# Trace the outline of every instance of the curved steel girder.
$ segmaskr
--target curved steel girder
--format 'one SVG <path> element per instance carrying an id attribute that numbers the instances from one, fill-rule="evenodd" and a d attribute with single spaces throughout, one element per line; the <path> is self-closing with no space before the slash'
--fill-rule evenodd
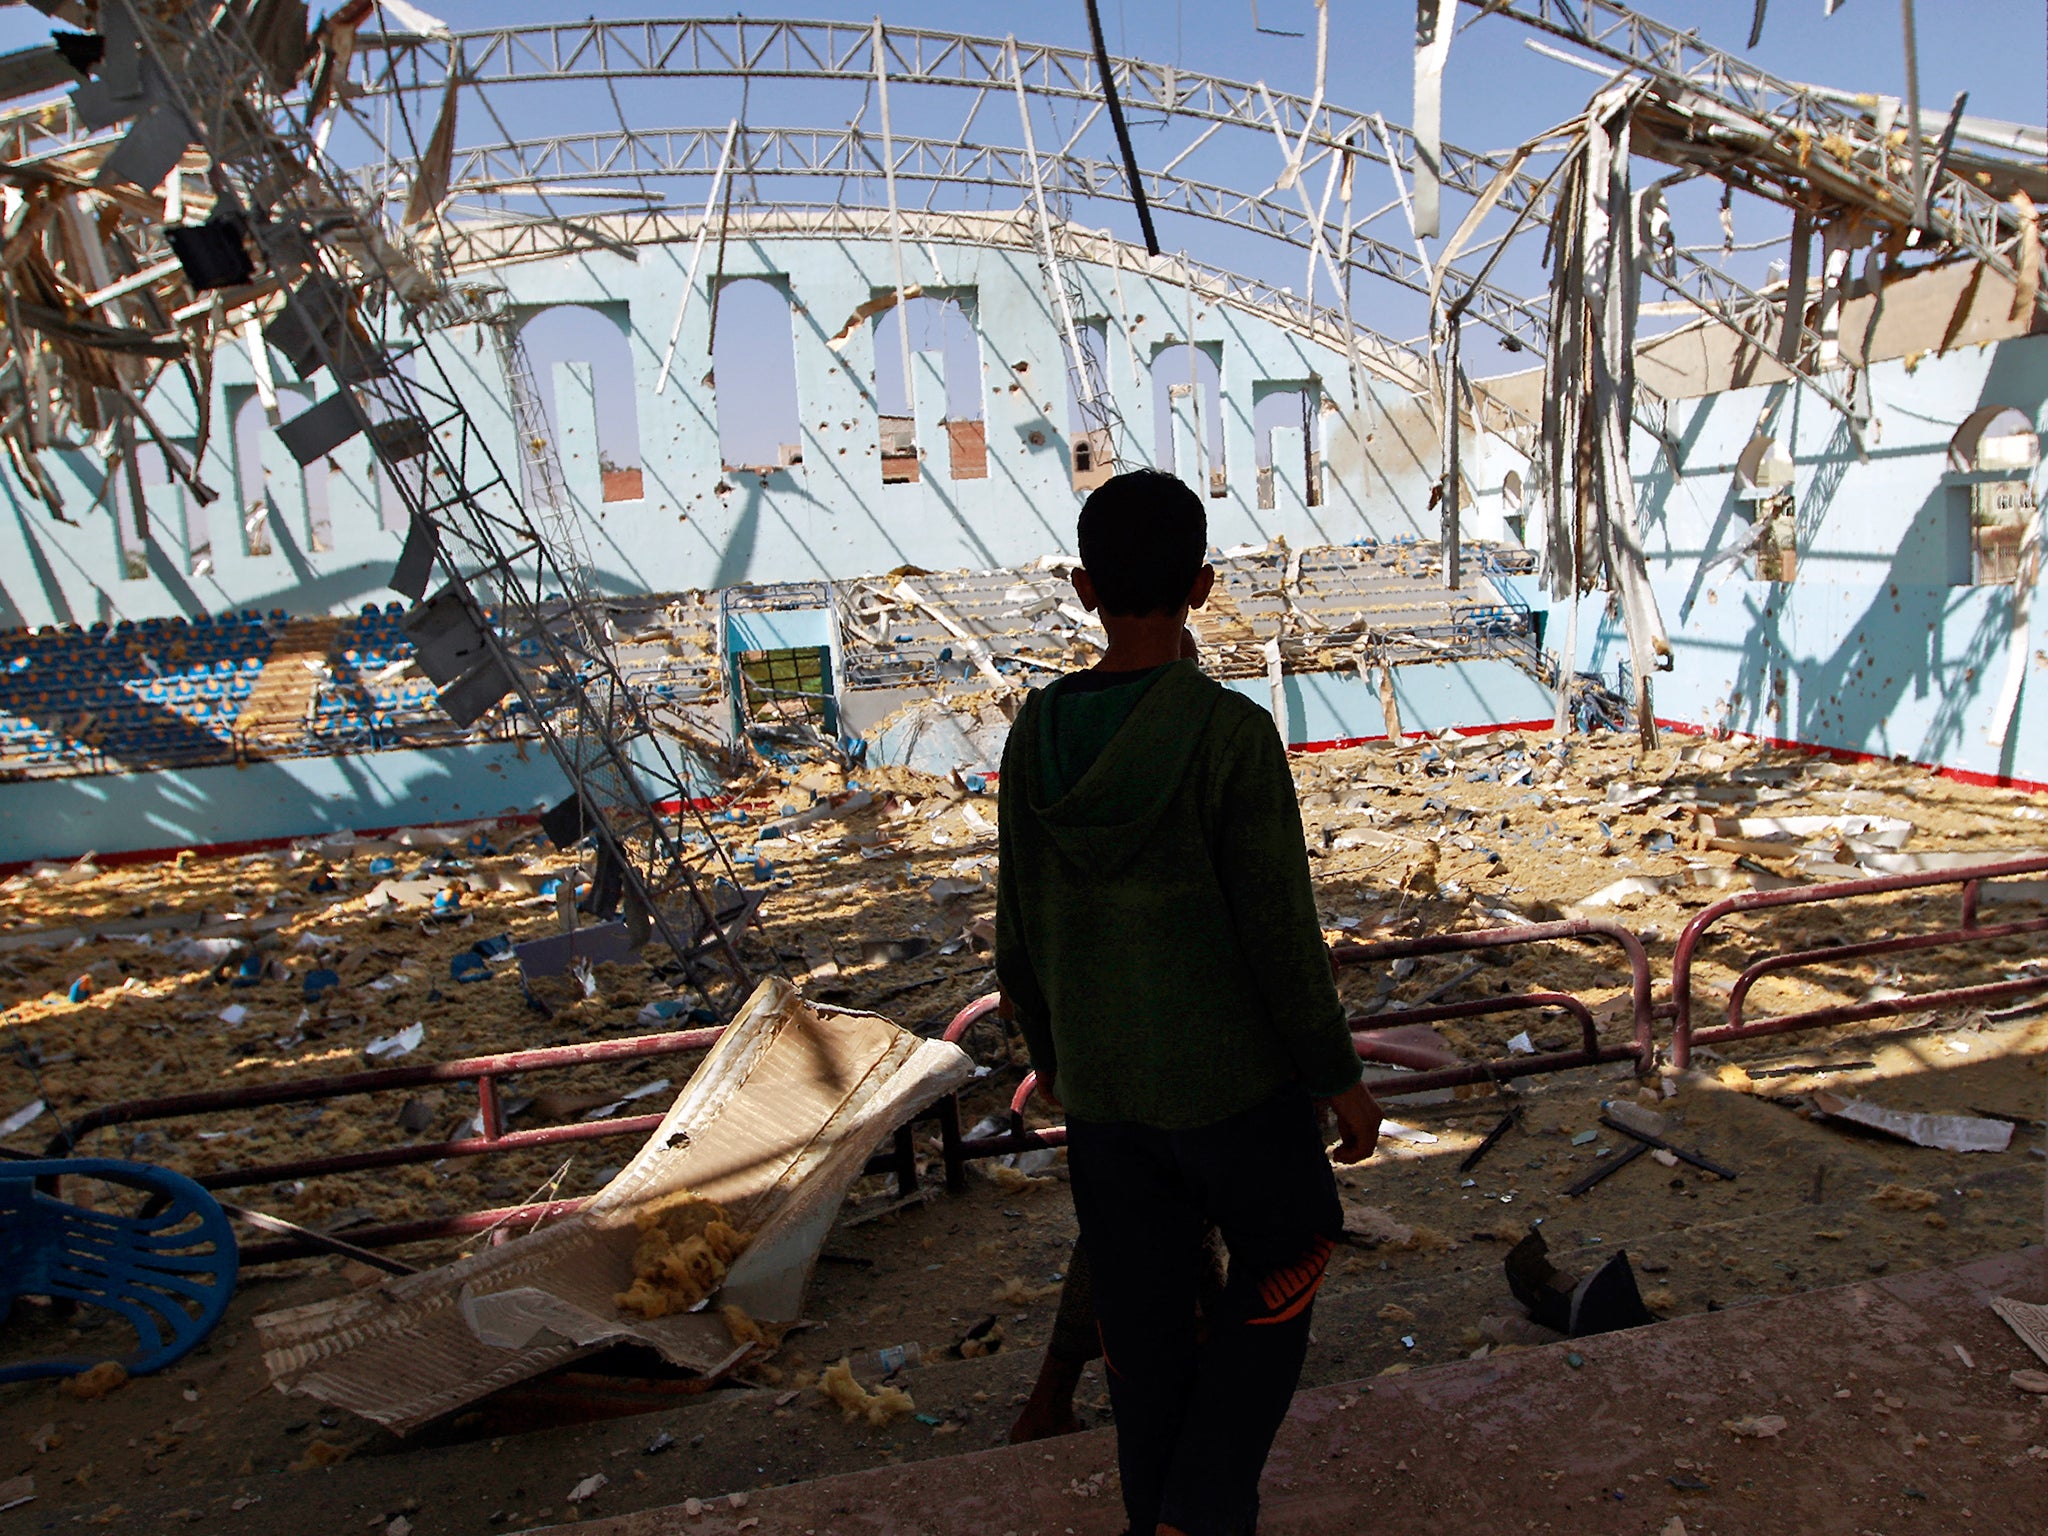
<path id="1" fill-rule="evenodd" d="M 875 79 L 873 23 L 685 17 L 671 20 L 592 21 L 474 30 L 443 38 L 364 33 L 355 58 L 355 84 L 365 95 L 439 90 L 453 67 L 463 83 L 484 86 L 564 79 L 728 77 L 834 79 L 865 86 Z M 1247 83 L 1135 59 L 1111 59 L 1118 93 L 1128 112 L 1161 111 L 1200 123 L 1242 127 L 1263 136 L 1276 132 L 1319 153 L 1341 148 L 1383 164 L 1372 114 Z M 883 61 L 891 85 L 1011 90 L 1007 40 L 921 29 L 884 28 Z M 1092 51 L 1016 41 L 1018 70 L 1028 93 L 1095 105 L 1102 101 Z M 1446 143 L 1439 154 L 1443 184 L 1474 198 L 1489 186 L 1504 163 L 1499 158 Z M 1539 179 L 1517 171 L 1500 202 L 1515 213 L 1541 188 Z M 1412 131 L 1387 121 L 1395 159 L 1407 167 L 1418 158 Z"/>
<path id="2" fill-rule="evenodd" d="M 589 181 L 594 178 L 661 180 L 712 175 L 723 151 L 726 129 L 681 128 L 576 134 L 458 149 L 451 164 L 450 187 L 456 195 Z M 884 171 L 881 141 L 856 129 L 749 128 L 734 142 L 734 174 L 753 177 L 882 178 Z M 1306 251 L 1312 244 L 1312 220 L 1301 209 L 1262 193 L 1250 193 L 1153 171 L 1143 178 L 1151 206 L 1252 231 Z M 1023 150 L 900 136 L 893 136 L 897 182 L 1018 188 L 1029 183 Z M 1123 202 L 1132 200 L 1122 163 L 1072 154 L 1041 153 L 1038 163 L 1050 193 Z M 1517 345 L 1540 353 L 1549 332 L 1543 307 L 1493 286 L 1481 284 L 1463 311 Z M 1352 271 L 1428 295 L 1431 275 L 1414 252 L 1353 229 L 1345 265 Z M 359 172 L 365 184 L 381 192 L 391 189 L 404 166 L 388 162 Z M 1470 278 L 1450 268 L 1454 293 L 1470 288 Z M 1378 345 L 1396 345 L 1360 326 L 1361 332 Z"/>

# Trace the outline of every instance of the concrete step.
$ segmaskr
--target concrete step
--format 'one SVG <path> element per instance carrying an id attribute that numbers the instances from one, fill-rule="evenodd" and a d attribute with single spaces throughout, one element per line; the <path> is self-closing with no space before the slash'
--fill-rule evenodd
<path id="1" fill-rule="evenodd" d="M 1986 1305 L 1995 1294 L 2048 1301 L 2048 1250 L 2041 1248 L 1609 1334 L 1299 1394 L 1266 1470 L 1262 1536 L 1348 1536 L 1362 1529 L 1395 1536 L 1535 1530 L 1636 1536 L 1783 1531 L 1839 1536 L 1882 1530 L 2022 1532 L 2048 1528 L 2048 1400 L 2016 1391 L 2008 1373 L 2040 1364 Z M 729 1497 L 601 1519 L 606 1490 L 579 1507 L 578 1536 L 941 1536 L 1112 1536 L 1123 1529 L 1111 1429 L 900 1467 L 887 1467 Z"/>

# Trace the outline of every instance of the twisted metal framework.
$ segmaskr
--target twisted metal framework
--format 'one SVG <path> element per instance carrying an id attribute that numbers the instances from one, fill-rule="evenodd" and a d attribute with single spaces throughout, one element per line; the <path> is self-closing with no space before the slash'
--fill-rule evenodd
<path id="1" fill-rule="evenodd" d="M 449 179 L 453 195 L 476 197 L 548 186 L 584 186 L 610 178 L 640 182 L 710 176 L 714 173 L 727 130 L 721 126 L 578 133 L 458 149 Z M 733 154 L 751 177 L 818 178 L 835 182 L 840 202 L 852 202 L 860 185 L 884 175 L 880 138 L 855 128 L 824 129 L 751 125 L 740 131 Z M 1312 248 L 1312 216 L 1264 191 L 1251 192 L 1164 172 L 1146 172 L 1144 189 L 1151 206 L 1250 231 L 1307 251 Z M 1024 149 L 936 139 L 898 133 L 892 137 L 898 183 L 1008 188 L 1030 185 Z M 1474 293 L 1469 313 L 1512 341 L 1535 349 L 1548 331 L 1542 305 L 1448 267 L 1442 270 L 1454 290 Z M 1120 162 L 1076 153 L 1039 150 L 1038 167 L 1049 196 L 1130 202 L 1128 178 Z M 1421 295 L 1430 293 L 1432 271 L 1413 250 L 1355 228 L 1342 265 L 1353 273 L 1388 281 Z M 373 189 L 391 196 L 412 174 L 410 160 L 365 167 L 357 174 Z M 565 249 L 576 241 L 580 221 L 550 222 Z M 1405 346 L 1359 324 L 1362 342 L 1391 349 Z"/>
<path id="2" fill-rule="evenodd" d="M 2019 211 L 1939 162 L 1927 168 L 1921 186 L 1912 181 L 1913 165 L 1858 108 L 1805 85 L 1784 81 L 1698 38 L 1611 0 L 1463 0 L 1480 17 L 1502 15 L 1650 75 L 1665 88 L 1659 97 L 1671 131 L 1644 152 L 1676 164 L 1695 166 L 1755 195 L 1811 212 L 1835 204 L 1864 208 L 1897 225 L 1910 224 L 1924 205 L 1926 232 L 2016 282 L 2011 249 L 2022 231 Z M 2048 308 L 2048 291 L 2036 298 Z"/>
<path id="3" fill-rule="evenodd" d="M 856 124 L 841 130 L 744 126 L 733 158 L 747 176 L 832 178 L 843 196 L 874 176 L 927 186 L 925 213 L 944 220 L 941 197 L 971 186 L 1030 196 L 1031 170 L 1022 146 L 977 142 L 972 130 L 1020 84 L 1030 97 L 1072 106 L 1073 129 L 1037 154 L 1045 199 L 1134 202 L 1123 163 L 1079 149 L 1103 112 L 1099 70 L 1090 50 L 870 24 L 723 18 L 577 22 L 477 30 L 443 38 L 365 33 L 353 63 L 353 111 L 390 98 L 426 103 L 451 77 L 476 90 L 541 82 L 709 79 L 837 81 L 865 90 L 880 61 L 894 88 L 942 87 L 967 98 L 966 115 L 952 137 L 893 136 L 893 157 Z M 1456 313 L 1496 332 L 1511 350 L 1540 353 L 1548 331 L 1546 304 L 1429 264 L 1399 229 L 1374 230 L 1404 207 L 1401 196 L 1352 213 L 1351 190 L 1358 164 L 1385 166 L 1393 183 L 1416 156 L 1410 130 L 1324 99 L 1139 60 L 1113 59 L 1110 74 L 1132 112 L 1157 112 L 1181 133 L 1170 156 L 1142 179 L 1151 206 L 1250 231 L 1309 253 L 1309 310 L 1319 264 L 1337 286 L 1362 273 L 1418 294 L 1457 296 Z M 1896 220 L 1914 206 L 1903 165 L 1854 107 L 1776 78 L 1610 0 L 1466 0 L 1649 75 L 1656 83 L 1640 151 L 1803 209 L 1843 200 Z M 621 129 L 458 149 L 450 184 L 459 197 L 539 195 L 589 178 L 633 178 L 615 197 L 631 207 L 572 217 L 495 208 L 488 233 L 451 219 L 442 230 L 462 261 L 490 249 L 499 261 L 605 245 L 628 249 L 673 216 L 644 193 L 646 180 L 713 174 L 723 129 Z M 1688 252 L 1646 267 L 1651 278 L 1784 367 L 1854 422 L 1857 413 L 1825 370 L 1821 338 L 1800 322 L 1791 347 L 1775 347 L 1785 305 Z M 1950 170 L 1930 172 L 1928 231 L 2010 276 L 2017 214 Z M 1549 191 L 1522 156 L 1488 155 L 1445 144 L 1440 165 L 1446 190 L 1486 204 L 1514 230 L 1548 223 Z M 1279 145 L 1278 175 L 1252 193 L 1180 170 L 1212 144 L 1243 143 L 1246 132 Z M 81 132 L 66 101 L 0 119 L 0 141 L 30 153 L 76 142 Z M 404 168 L 396 160 L 370 169 L 368 187 L 389 193 Z M 1364 346 L 1385 358 L 1427 350 L 1364 334 Z M 1636 415 L 1653 430 L 1659 403 L 1645 392 Z M 1343 212 L 1329 220 L 1330 186 L 1342 179 Z M 1408 375 L 1434 393 L 1432 360 Z M 1496 241 L 1464 248 L 1477 262 Z M 1323 180 L 1320 207 L 1308 189 Z"/>
<path id="4" fill-rule="evenodd" d="M 584 822 L 621 878 L 630 926 L 665 943 L 715 1012 L 733 1006 L 749 978 L 662 807 L 673 801 L 680 822 L 696 795 L 617 666 L 596 605 L 581 600 L 576 544 L 560 546 L 502 470 L 432 350 L 417 341 L 426 317 L 405 296 L 421 292 L 409 255 L 363 214 L 371 199 L 330 166 L 271 82 L 263 60 L 229 13 L 154 15 L 133 0 L 106 0 L 127 8 L 185 123 L 212 156 L 221 202 L 240 209 L 272 272 L 295 284 L 294 303 L 306 302 L 311 350 L 337 388 L 334 397 L 372 445 L 381 470 L 408 510 L 415 537 L 429 539 L 448 582 L 445 594 L 467 613 L 484 660 L 443 698 L 481 677 L 486 703 L 516 691 L 581 801 Z M 732 988 L 722 996 L 705 986 L 698 962 L 708 954 L 721 963 Z M 324 296 L 351 289 L 356 304 L 323 313 Z M 485 601 L 498 605 L 497 623 L 486 622 Z M 714 837 L 711 850 L 732 871 Z"/>

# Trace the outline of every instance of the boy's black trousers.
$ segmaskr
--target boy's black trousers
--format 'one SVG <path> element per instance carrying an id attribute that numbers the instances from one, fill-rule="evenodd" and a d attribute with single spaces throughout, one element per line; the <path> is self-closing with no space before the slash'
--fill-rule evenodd
<path id="1" fill-rule="evenodd" d="M 1259 1476 L 1298 1381 L 1306 1352 L 1313 1299 L 1342 1226 L 1341 1206 L 1312 1101 L 1290 1089 L 1252 1110 L 1194 1131 L 1164 1131 L 1136 1124 L 1068 1123 L 1069 1170 L 1117 1426 L 1121 1486 L 1133 1536 L 1149 1536 L 1161 1521 L 1195 1536 L 1250 1536 L 1257 1526 Z M 1206 1227 L 1219 1227 L 1230 1258 L 1223 1301 L 1198 1339 L 1197 1320 Z"/>

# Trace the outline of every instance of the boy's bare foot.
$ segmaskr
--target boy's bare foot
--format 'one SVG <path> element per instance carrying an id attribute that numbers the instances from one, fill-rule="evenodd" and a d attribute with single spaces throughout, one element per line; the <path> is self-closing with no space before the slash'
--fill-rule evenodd
<path id="1" fill-rule="evenodd" d="M 1078 1432 L 1082 1427 L 1073 1413 L 1073 1399 L 1083 1367 L 1078 1363 L 1061 1360 L 1048 1352 L 1029 1398 L 1008 1433 L 1009 1443 L 1018 1444 Z"/>
<path id="2" fill-rule="evenodd" d="M 1175 1527 L 1162 1523 L 1156 1527 L 1156 1536 L 1185 1536 L 1184 1532 Z"/>

